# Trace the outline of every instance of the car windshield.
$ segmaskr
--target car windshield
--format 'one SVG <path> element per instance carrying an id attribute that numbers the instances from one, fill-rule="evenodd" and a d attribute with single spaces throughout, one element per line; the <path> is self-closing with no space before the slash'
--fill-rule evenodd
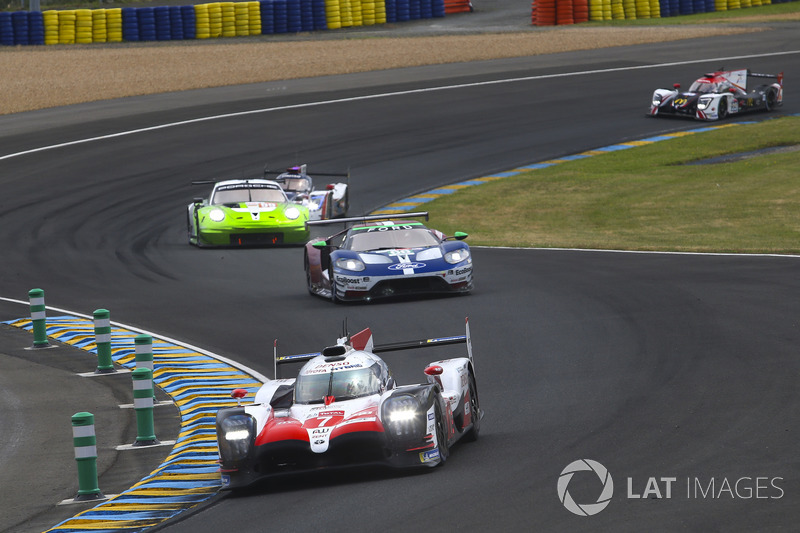
<path id="1" fill-rule="evenodd" d="M 314 374 L 299 375 L 295 384 L 295 402 L 302 404 L 323 403 L 326 396 L 332 396 L 337 400 L 346 400 L 379 393 L 380 389 L 379 369 L 376 364 L 369 368 L 360 368 L 353 370 L 336 371 Z"/>
<path id="2" fill-rule="evenodd" d="M 271 202 L 280 203 L 286 201 L 284 193 L 280 190 L 272 188 L 228 188 L 216 191 L 211 201 L 211 205 L 222 205 L 246 202 Z"/>
<path id="3" fill-rule="evenodd" d="M 311 188 L 310 187 L 309 180 L 305 178 L 285 178 L 281 180 L 285 190 L 294 191 L 305 191 Z"/>
<path id="4" fill-rule="evenodd" d="M 383 249 L 406 248 L 421 248 L 439 245 L 439 241 L 431 233 L 428 229 L 423 227 L 413 228 L 398 226 L 384 226 L 350 234 L 343 248 L 355 251 L 365 251 Z"/>
<path id="5" fill-rule="evenodd" d="M 716 84 L 698 81 L 696 81 L 690 86 L 689 92 L 694 93 L 704 93 L 717 92 L 717 88 Z"/>

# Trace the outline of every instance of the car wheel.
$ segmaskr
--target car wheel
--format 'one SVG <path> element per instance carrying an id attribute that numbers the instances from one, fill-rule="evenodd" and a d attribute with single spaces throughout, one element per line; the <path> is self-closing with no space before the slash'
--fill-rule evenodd
<path id="1" fill-rule="evenodd" d="M 777 100 L 777 92 L 773 89 L 767 90 L 765 101 L 765 111 L 769 112 L 776 106 Z"/>
<path id="2" fill-rule="evenodd" d="M 312 283 L 310 269 L 307 250 L 304 254 L 304 267 L 307 285 L 307 288 L 310 294 L 314 295 L 313 285 Z"/>
<path id="3" fill-rule="evenodd" d="M 469 381 L 470 411 L 472 415 L 472 427 L 464 436 L 465 441 L 472 442 L 478 440 L 480 429 L 481 420 L 479 399 L 475 379 L 471 371 L 469 374 Z"/>
<path id="4" fill-rule="evenodd" d="M 723 119 L 727 117 L 728 113 L 728 103 L 726 98 L 722 98 L 720 101 L 718 112 L 718 117 L 719 119 Z"/>
<path id="5" fill-rule="evenodd" d="M 434 405 L 436 425 L 435 423 L 436 438 L 439 450 L 440 461 L 440 465 L 444 464 L 449 456 L 448 435 L 447 427 L 441 407 L 441 397 L 437 394 L 434 398 Z"/>

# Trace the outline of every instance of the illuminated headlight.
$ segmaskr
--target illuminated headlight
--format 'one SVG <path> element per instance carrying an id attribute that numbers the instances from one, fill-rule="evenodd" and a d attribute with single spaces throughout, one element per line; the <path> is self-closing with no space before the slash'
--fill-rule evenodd
<path id="1" fill-rule="evenodd" d="M 340 258 L 335 261 L 335 265 L 339 268 L 346 270 L 353 271 L 361 271 L 365 269 L 365 265 L 361 260 L 354 258 Z"/>
<path id="2" fill-rule="evenodd" d="M 652 98 L 652 105 L 654 106 L 658 106 L 662 103 L 662 99 L 661 95 L 657 94 L 654 94 Z"/>
<path id="3" fill-rule="evenodd" d="M 456 264 L 466 260 L 470 258 L 470 252 L 466 249 L 459 249 L 446 253 L 444 257 L 447 262 L 451 264 Z"/>
<path id="4" fill-rule="evenodd" d="M 712 97 L 704 96 L 699 98 L 698 103 L 697 105 L 698 109 L 705 109 L 712 103 L 713 99 Z"/>
<path id="5" fill-rule="evenodd" d="M 220 456 L 223 461 L 238 461 L 247 457 L 250 448 L 253 441 L 254 425 L 254 420 L 251 416 L 243 414 L 236 414 L 225 418 L 217 422 L 217 433 Z"/>
<path id="6" fill-rule="evenodd" d="M 223 210 L 219 209 L 214 209 L 209 213 L 209 217 L 212 221 L 216 222 L 220 222 L 224 220 L 225 218 L 225 214 Z"/>
<path id="7" fill-rule="evenodd" d="M 284 211 L 284 215 L 289 219 L 292 220 L 296 220 L 300 215 L 300 210 L 294 207 L 289 207 Z"/>
<path id="8" fill-rule="evenodd" d="M 391 435 L 397 437 L 424 438 L 425 426 L 425 417 L 420 415 L 421 410 L 418 400 L 414 397 L 405 395 L 389 398 L 383 405 L 383 417 L 384 425 Z"/>

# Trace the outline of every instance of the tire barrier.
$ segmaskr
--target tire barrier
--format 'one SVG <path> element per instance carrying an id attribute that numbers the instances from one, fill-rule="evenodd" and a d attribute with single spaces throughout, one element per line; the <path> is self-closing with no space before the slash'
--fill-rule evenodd
<path id="1" fill-rule="evenodd" d="M 354 27 L 445 16 L 446 13 L 472 11 L 471 0 L 260 0 L 243 2 L 216 2 L 194 5 L 154 7 L 98 9 L 50 10 L 42 12 L 0 12 L 0 45 L 57 44 L 186 40 L 319 31 L 347 27 Z"/>
<path id="2" fill-rule="evenodd" d="M 779 2 L 774 0 L 588 0 L 588 20 L 597 21 L 617 19 L 634 20 L 638 18 L 664 18 L 674 16 L 757 7 Z M 560 3 L 565 2 L 573 2 L 573 16 L 577 0 L 556 0 L 557 12 L 561 13 Z M 532 6 L 533 15 L 532 19 L 534 26 L 540 18 L 536 16 L 537 9 L 535 0 Z M 539 8 L 547 0 L 538 0 Z M 798 0 L 779 0 L 781 2 Z"/>

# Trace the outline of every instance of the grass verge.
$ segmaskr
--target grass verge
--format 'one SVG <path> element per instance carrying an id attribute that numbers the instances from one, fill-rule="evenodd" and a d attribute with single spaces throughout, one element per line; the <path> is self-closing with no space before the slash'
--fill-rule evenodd
<path id="1" fill-rule="evenodd" d="M 451 235 L 456 230 L 469 232 L 472 245 L 671 251 L 800 254 L 800 144 L 800 117 L 791 116 L 749 124 L 734 124 L 713 131 L 681 136 L 647 145 L 567 162 L 472 187 L 439 198 L 424 205 L 436 227 Z M 735 153 L 755 152 L 774 147 L 787 149 L 754 154 L 731 162 L 688 164 Z"/>

